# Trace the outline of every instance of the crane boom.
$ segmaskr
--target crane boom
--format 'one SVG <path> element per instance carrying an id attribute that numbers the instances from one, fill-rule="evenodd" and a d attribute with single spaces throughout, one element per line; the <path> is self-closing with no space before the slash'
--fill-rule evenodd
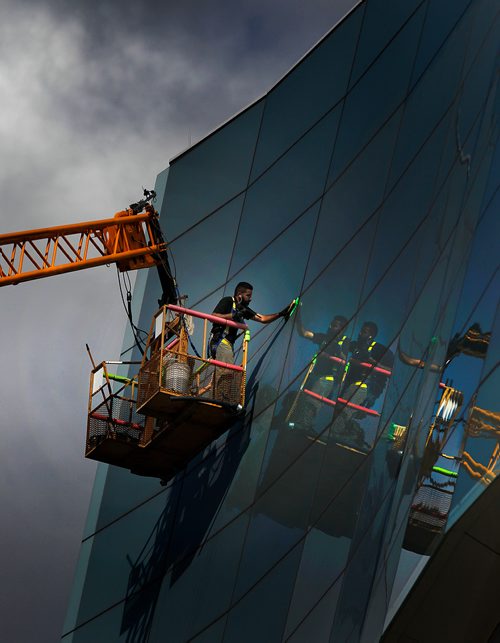
<path id="1" fill-rule="evenodd" d="M 156 212 L 150 204 L 141 202 L 145 209 L 144 213 L 138 214 L 133 207 L 116 213 L 114 218 L 4 234 L 0 234 L 0 286 L 8 285 L 106 264 L 116 263 L 121 271 L 150 267 L 161 263 L 166 250 L 166 244 L 158 232 L 159 226 Z"/>

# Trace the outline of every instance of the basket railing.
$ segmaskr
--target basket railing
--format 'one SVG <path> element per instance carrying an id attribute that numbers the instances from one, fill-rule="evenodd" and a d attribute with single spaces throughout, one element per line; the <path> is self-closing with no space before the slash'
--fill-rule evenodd
<path id="1" fill-rule="evenodd" d="M 247 326 L 215 315 L 201 312 L 174 305 L 166 305 L 159 309 L 154 315 L 138 377 L 138 405 L 140 409 L 150 399 L 159 392 L 172 396 L 179 396 L 238 407 L 244 407 L 248 342 L 250 337 Z M 242 348 L 238 363 L 228 363 L 214 359 L 207 355 L 209 331 L 208 324 L 217 324 L 238 329 L 242 336 Z M 193 328 L 193 317 L 203 320 L 202 343 L 202 355 L 198 354 L 189 338 Z"/>
<path id="2" fill-rule="evenodd" d="M 90 450 L 105 439 L 110 438 L 135 442 L 141 446 L 148 442 L 153 429 L 153 418 L 147 418 L 137 413 L 137 377 L 130 378 L 114 374 L 108 371 L 108 366 L 118 362 L 102 362 L 92 369 L 90 381 L 87 428 L 86 451 Z M 119 362 L 119 364 L 138 364 L 138 362 Z"/>

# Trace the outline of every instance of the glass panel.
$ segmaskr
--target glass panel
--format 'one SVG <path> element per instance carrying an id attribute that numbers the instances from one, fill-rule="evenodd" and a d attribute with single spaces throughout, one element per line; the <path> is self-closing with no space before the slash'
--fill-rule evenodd
<path id="1" fill-rule="evenodd" d="M 86 547 L 93 546 L 78 619 L 78 624 L 116 603 L 122 603 L 121 631 L 133 629 L 150 614 L 152 629 L 168 624 L 173 640 L 185 640 L 196 630 L 225 610 L 231 597 L 234 580 L 240 558 L 239 544 L 246 533 L 246 521 L 244 516 L 210 538 L 207 532 L 220 499 L 214 503 L 210 488 L 202 495 L 202 482 L 194 480 L 166 502 L 163 496 L 144 505 L 120 520 L 86 543 Z M 196 614 L 193 619 L 191 581 L 200 574 L 204 576 L 205 580 L 196 597 Z M 166 606 L 160 611 L 154 612 L 157 603 Z M 200 502 L 195 506 L 191 501 L 197 497 Z"/>
<path id="2" fill-rule="evenodd" d="M 396 136 L 399 118 L 397 114 L 387 125 L 357 157 L 353 163 L 333 183 L 330 176 L 326 193 L 322 202 L 321 217 L 316 231 L 305 283 L 306 288 L 325 267 L 331 264 L 332 258 L 336 260 L 337 254 L 342 251 L 362 228 L 375 215 L 382 198 L 389 165 Z M 345 276 L 336 287 L 342 287 L 340 283 L 345 282 L 344 289 L 353 290 L 348 284 L 348 280 Z M 366 256 L 361 252 L 360 256 L 363 260 Z M 338 265 L 345 264 L 343 259 Z M 342 295 L 336 299 L 343 300 Z M 346 310 L 353 309 L 346 306 Z"/>
<path id="3" fill-rule="evenodd" d="M 315 640 L 322 641 L 327 640 L 330 632 L 334 611 L 341 585 L 341 579 L 330 588 L 306 615 L 292 629 L 286 628 L 287 641 L 291 643 L 308 643 Z M 292 623 L 296 622 L 291 608 L 288 615 Z"/>
<path id="4" fill-rule="evenodd" d="M 355 62 L 351 79 L 351 87 L 358 82 L 361 76 L 373 62 L 377 56 L 381 54 L 388 42 L 397 35 L 398 31 L 404 28 L 405 23 L 410 20 L 421 4 L 421 0 L 412 0 L 405 2 L 388 3 L 383 0 L 373 0 L 366 4 L 365 14 L 360 39 L 357 46 Z"/>
<path id="5" fill-rule="evenodd" d="M 205 140 L 171 163 L 166 194 L 161 207 L 160 214 L 165 231 L 167 240 L 172 239 L 196 222 L 238 195 L 247 185 L 264 104 L 263 100 L 249 108 L 237 118 L 226 124 Z"/>
<path id="6" fill-rule="evenodd" d="M 282 641 L 282 633 L 285 626 L 289 603 L 297 567 L 300 561 L 301 547 L 296 547 L 274 566 L 269 568 L 265 577 L 253 588 L 248 588 L 244 596 L 240 596 L 237 589 L 234 600 L 239 600 L 232 609 L 228 616 L 225 637 L 228 641 L 240 641 L 244 643 L 253 643 L 257 641 Z M 263 538 L 261 544 L 270 544 L 270 540 Z M 241 579 L 242 569 L 239 575 Z"/>
<path id="7" fill-rule="evenodd" d="M 269 93 L 267 97 L 258 146 L 252 171 L 252 180 L 258 176 L 314 124 L 327 115 L 343 97 L 347 88 L 352 62 L 364 9 L 362 4 L 348 19 L 343 21 L 335 31 L 335 37 L 325 39 Z"/>
<path id="8" fill-rule="evenodd" d="M 423 20 L 424 12 L 422 7 L 385 50 L 380 57 L 360 80 L 350 91 L 346 99 L 333 162 L 333 178 L 337 177 L 353 158 L 401 104 L 407 90 Z"/>
<path id="9" fill-rule="evenodd" d="M 447 6 L 438 0 L 430 0 L 427 4 L 427 13 L 418 54 L 413 75 L 414 80 L 418 79 L 432 60 L 439 52 L 446 40 L 460 22 L 464 22 L 463 17 L 466 16 L 470 32 L 470 14 L 467 10 L 471 4 L 469 0 L 458 0 L 450 6 Z M 462 41 L 462 50 L 466 51 L 466 39 Z M 462 34 L 463 39 L 466 34 Z M 453 69 L 448 70 L 453 73 Z"/>
<path id="10" fill-rule="evenodd" d="M 336 109 L 330 114 L 303 138 L 274 166 L 253 185 L 248 190 L 235 248 L 234 258 L 230 268 L 230 274 L 234 274 L 262 248 L 264 239 L 268 241 L 272 240 L 303 213 L 305 213 L 321 199 L 328 171 L 332 147 L 337 127 L 340 110 Z"/>
<path id="11" fill-rule="evenodd" d="M 121 641 L 125 642 L 131 640 L 129 637 L 130 633 L 126 631 L 121 631 L 122 612 L 123 606 L 118 604 L 118 606 L 108 610 L 104 614 L 97 616 L 90 621 L 73 632 L 66 630 L 67 634 L 62 636 L 61 641 L 64 643 L 88 643 L 88 641 Z M 132 635 L 135 639 L 140 641 L 142 636 L 147 636 L 148 630 L 148 623 L 146 618 L 143 622 L 136 622 Z"/>
<path id="12" fill-rule="evenodd" d="M 418 150 L 421 144 L 433 131 L 453 105 L 460 87 L 460 83 L 466 49 L 468 23 L 462 21 L 457 29 L 450 37 L 435 59 L 431 63 L 424 76 L 419 79 L 412 92 L 407 102 L 391 174 L 391 183 L 398 177 Z M 451 136 L 451 141 L 455 141 L 454 132 Z M 433 101 L 427 100 L 432 93 Z M 426 109 L 421 108 L 425 103 Z"/>

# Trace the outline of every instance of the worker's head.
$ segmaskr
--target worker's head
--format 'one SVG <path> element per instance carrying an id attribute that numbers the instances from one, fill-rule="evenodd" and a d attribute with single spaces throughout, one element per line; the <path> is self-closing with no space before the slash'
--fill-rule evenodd
<path id="1" fill-rule="evenodd" d="M 346 326 L 348 322 L 347 318 L 341 315 L 336 315 L 331 321 L 329 325 L 329 333 L 336 336 L 340 334 Z"/>
<path id="2" fill-rule="evenodd" d="M 240 304 L 247 305 L 251 302 L 253 290 L 253 286 L 247 282 L 239 282 L 236 286 L 234 293 L 234 297 L 237 303 Z"/>
<path id="3" fill-rule="evenodd" d="M 363 324 L 359 333 L 358 338 L 359 341 L 369 342 L 375 338 L 378 332 L 378 328 L 375 322 L 369 321 L 363 322 Z"/>

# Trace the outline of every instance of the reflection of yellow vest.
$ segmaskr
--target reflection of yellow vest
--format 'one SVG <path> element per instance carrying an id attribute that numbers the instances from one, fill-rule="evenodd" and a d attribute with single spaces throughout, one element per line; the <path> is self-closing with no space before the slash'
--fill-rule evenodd
<path id="1" fill-rule="evenodd" d="M 367 388 L 367 384 L 363 381 L 358 381 L 354 382 L 354 385 L 359 387 L 360 388 Z M 371 352 L 373 348 L 376 344 L 376 341 L 373 341 L 368 348 L 368 352 Z M 345 370 L 344 377 L 345 378 L 347 374 L 350 364 L 351 363 L 348 363 Z"/>
<path id="2" fill-rule="evenodd" d="M 335 376 L 323 376 L 319 379 L 326 381 L 332 382 L 335 380 Z M 337 343 L 340 347 L 342 346 L 343 342 L 348 338 L 345 334 Z M 319 354 L 318 353 L 314 356 L 313 360 L 313 364 L 316 364 L 317 359 Z"/>

